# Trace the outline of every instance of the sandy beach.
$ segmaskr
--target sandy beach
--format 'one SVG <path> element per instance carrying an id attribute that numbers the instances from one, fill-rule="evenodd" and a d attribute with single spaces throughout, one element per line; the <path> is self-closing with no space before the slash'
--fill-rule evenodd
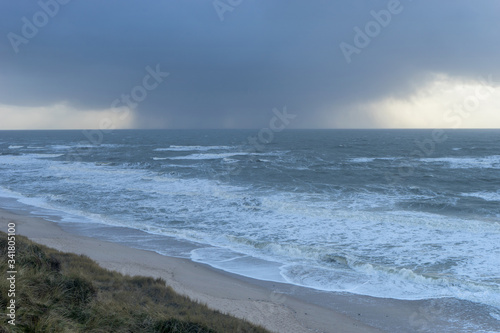
<path id="1" fill-rule="evenodd" d="M 132 276 L 137 275 L 161 278 L 176 291 L 212 308 L 261 325 L 274 332 L 336 332 L 347 333 L 370 332 L 430 332 L 438 327 L 440 332 L 448 332 L 447 313 L 443 309 L 451 304 L 439 304 L 433 301 L 403 301 L 391 299 L 383 299 L 344 293 L 325 292 L 284 284 L 256 280 L 236 275 L 215 269 L 207 265 L 196 263 L 189 260 L 164 256 L 154 252 L 131 248 L 120 244 L 68 233 L 56 223 L 39 218 L 0 210 L 1 225 L 5 226 L 10 222 L 15 222 L 17 234 L 26 236 L 36 242 L 66 252 L 85 255 L 99 263 L 102 267 Z M 429 314 L 432 311 L 439 311 L 436 315 Z"/>
<path id="2" fill-rule="evenodd" d="M 274 293 L 264 286 L 246 281 L 233 275 L 210 268 L 187 260 L 163 256 L 153 252 L 129 248 L 122 245 L 70 234 L 62 230 L 57 224 L 38 218 L 13 214 L 5 211 L 0 211 L 0 219 L 3 226 L 12 221 L 16 223 L 17 234 L 24 235 L 36 242 L 62 251 L 86 255 L 99 263 L 102 267 L 130 275 L 139 275 L 163 278 L 174 290 L 202 303 L 206 303 L 209 307 L 261 325 L 275 332 L 383 332 L 346 316 L 283 294 Z"/>

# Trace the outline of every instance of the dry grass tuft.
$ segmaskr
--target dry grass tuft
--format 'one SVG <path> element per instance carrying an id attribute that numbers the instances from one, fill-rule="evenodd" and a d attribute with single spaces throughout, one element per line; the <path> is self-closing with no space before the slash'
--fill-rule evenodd
<path id="1" fill-rule="evenodd" d="M 87 257 L 61 252 L 34 243 L 22 236 L 16 236 L 16 267 L 18 272 L 16 278 L 16 326 L 9 325 L 5 319 L 7 303 L 10 299 L 7 294 L 9 287 L 7 279 L 0 279 L 0 305 L 3 319 L 0 325 L 0 332 L 113 332 L 206 333 L 221 332 L 258 333 L 267 331 L 250 323 L 210 309 L 174 292 L 163 280 L 137 276 L 131 277 L 104 269 Z M 2 259 L 0 266 L 0 272 L 7 272 L 7 235 L 0 231 L 0 252 Z"/>

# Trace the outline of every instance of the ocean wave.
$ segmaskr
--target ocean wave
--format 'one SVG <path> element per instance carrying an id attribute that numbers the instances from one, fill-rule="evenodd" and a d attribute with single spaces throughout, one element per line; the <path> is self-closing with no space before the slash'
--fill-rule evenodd
<path id="1" fill-rule="evenodd" d="M 122 147 L 125 145 L 117 144 L 101 144 L 81 143 L 76 143 L 72 145 L 53 145 L 47 146 L 54 150 L 61 150 L 80 149 L 84 149 L 105 148 L 113 148 Z"/>
<path id="2" fill-rule="evenodd" d="M 389 164 L 405 160 L 405 156 L 393 157 L 413 151 L 413 144 L 396 146 L 389 152 L 375 141 L 364 150 L 345 149 L 332 152 L 327 143 L 316 146 L 308 142 L 279 140 L 265 148 L 266 153 L 253 153 L 242 146 L 230 146 L 236 139 L 228 136 L 227 141 L 211 141 L 202 135 L 195 140 L 172 141 L 168 135 L 162 138 L 155 134 L 148 140 L 136 141 L 117 132 L 113 142 L 127 143 L 121 151 L 109 149 L 120 145 L 89 146 L 83 141 L 69 141 L 38 138 L 34 141 L 11 140 L 2 146 L 5 155 L 0 156 L 0 185 L 26 195 L 22 200 L 30 205 L 58 209 L 98 220 L 102 223 L 141 230 L 150 234 L 195 242 L 208 249 L 195 251 L 192 259 L 256 278 L 274 277 L 279 280 L 320 289 L 338 290 L 400 298 L 412 296 L 436 297 L 470 291 L 485 295 L 484 303 L 491 304 L 491 298 L 500 299 L 500 292 L 488 290 L 488 283 L 498 283 L 499 269 L 498 239 L 500 228 L 496 206 L 500 193 L 491 184 L 496 181 L 496 170 L 482 171 L 478 183 L 478 168 L 499 168 L 500 156 L 490 150 L 480 157 L 456 156 L 464 153 L 451 151 L 451 147 L 462 146 L 469 152 L 467 141 L 441 147 L 450 155 L 411 160 L 420 163 L 426 176 L 417 173 L 399 185 L 388 184 L 381 176 Z M 230 168 L 231 163 L 240 163 L 242 173 L 231 183 L 214 179 L 211 174 Z M 57 157 L 79 147 L 101 147 L 84 155 L 76 162 Z M 26 149 L 6 150 L 9 144 L 46 147 L 28 152 L 52 154 L 24 154 Z M 241 163 L 247 159 L 264 163 Z M 172 142 L 186 144 L 181 146 L 168 145 Z M 470 168 L 470 170 L 450 170 L 450 168 Z M 467 197 L 484 198 L 488 202 Z M 479 300 L 465 295 L 464 299 Z M 433 179 L 422 178 L 431 175 Z"/>
<path id="3" fill-rule="evenodd" d="M 282 276 L 290 283 L 302 286 L 328 291 L 344 292 L 386 298 L 386 297 L 409 300 L 420 300 L 430 298 L 455 297 L 461 299 L 487 304 L 496 307 L 500 307 L 500 300 L 497 296 L 500 289 L 496 284 L 457 279 L 450 275 L 444 274 L 422 274 L 408 268 L 401 267 L 376 265 L 368 263 L 358 263 L 347 269 L 329 269 L 321 266 L 302 264 L 289 264 L 282 267 Z"/>
<path id="4" fill-rule="evenodd" d="M 56 150 L 62 150 L 71 149 L 72 147 L 73 146 L 63 145 L 51 145 L 50 148 Z"/>
<path id="5" fill-rule="evenodd" d="M 500 155 L 490 155 L 492 156 L 478 157 L 448 157 L 424 158 L 420 159 L 421 162 L 430 163 L 444 163 L 448 164 L 450 169 L 462 169 L 481 168 L 485 168 L 500 169 Z"/>
<path id="6" fill-rule="evenodd" d="M 377 160 L 382 160 L 391 161 L 399 159 L 396 157 L 357 157 L 359 158 L 355 158 L 349 159 L 349 162 L 354 163 L 369 163 L 373 162 Z"/>
<path id="7" fill-rule="evenodd" d="M 36 153 L 29 153 L 25 154 L 0 154 L 0 163 L 7 165 L 30 165 L 36 160 L 40 161 L 41 160 L 49 159 L 64 156 L 64 154 Z"/>
<path id="8" fill-rule="evenodd" d="M 500 201 L 500 192 L 488 192 L 482 191 L 484 192 L 463 193 L 461 193 L 462 196 L 471 197 L 475 197 L 480 198 L 487 201 Z"/>
<path id="9" fill-rule="evenodd" d="M 167 148 L 157 148 L 153 150 L 156 151 L 199 151 L 218 150 L 224 150 L 237 148 L 234 146 L 182 146 L 172 145 Z"/>
<path id="10" fill-rule="evenodd" d="M 24 154 L 31 157 L 38 158 L 55 158 L 63 156 L 66 156 L 63 154 L 42 154 L 38 153 L 36 154 Z"/>
<path id="11" fill-rule="evenodd" d="M 231 157 L 240 156 L 252 156 L 263 155 L 265 154 L 255 153 L 236 152 L 232 153 L 222 153 L 192 154 L 184 156 L 181 156 L 169 157 L 169 159 L 176 160 L 204 160 L 223 159 Z"/>
<path id="12" fill-rule="evenodd" d="M 490 155 L 492 156 L 477 157 L 473 157 L 469 156 L 465 157 L 434 157 L 422 158 L 418 159 L 419 162 L 428 163 L 430 164 L 435 163 L 444 163 L 448 164 L 450 168 L 455 169 L 484 168 L 500 169 L 500 155 Z M 379 160 L 392 161 L 401 160 L 405 161 L 405 159 L 401 157 L 358 157 L 347 160 L 352 163 L 371 163 Z"/>

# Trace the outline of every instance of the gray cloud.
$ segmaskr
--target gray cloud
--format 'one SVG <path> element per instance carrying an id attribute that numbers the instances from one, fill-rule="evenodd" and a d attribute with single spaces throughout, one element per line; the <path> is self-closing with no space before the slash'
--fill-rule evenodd
<path id="1" fill-rule="evenodd" d="M 23 16 L 31 20 L 41 8 L 35 1 L 19 0 L 0 3 L 0 104 L 27 106 L 48 105 L 62 101 L 82 110 L 109 108 L 112 101 L 141 82 L 145 74 L 145 67 L 159 65 L 171 75 L 138 106 L 137 127 L 258 127 L 267 124 L 273 107 L 287 106 L 289 111 L 298 115 L 295 127 L 322 127 L 324 117 L 342 115 L 352 105 L 391 96 L 407 96 L 426 80 L 426 74 L 432 72 L 467 78 L 492 75 L 500 80 L 500 69 L 498 65 L 500 31 L 497 15 L 500 5 L 494 1 L 481 0 L 473 2 L 464 0 L 420 1 L 401 0 L 402 12 L 392 16 L 391 22 L 358 54 L 353 54 L 351 64 L 347 63 L 339 46 L 342 41 L 354 45 L 354 27 L 364 28 L 373 18 L 370 12 L 386 9 L 389 1 L 300 1 L 296 0 L 244 1 L 220 21 L 211 1 L 121 1 L 73 0 L 59 8 L 59 12 L 26 44 L 19 45 L 19 52 L 15 53 L 7 36 L 10 31 L 22 36 Z M 56 0 L 40 0 L 47 3 Z"/>

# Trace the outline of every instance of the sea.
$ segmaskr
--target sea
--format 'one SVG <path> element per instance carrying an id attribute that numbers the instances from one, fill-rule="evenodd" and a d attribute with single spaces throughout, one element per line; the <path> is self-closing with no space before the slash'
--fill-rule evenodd
<path id="1" fill-rule="evenodd" d="M 320 290 L 407 300 L 416 300 L 451 297 L 487 306 L 490 315 L 500 323 L 500 130 L 286 130 L 269 136 L 258 130 L 118 130 L 105 132 L 103 131 L 0 131 L 0 207 L 48 218 L 80 233 L 207 264 L 221 270 L 261 280 L 280 282 Z"/>

